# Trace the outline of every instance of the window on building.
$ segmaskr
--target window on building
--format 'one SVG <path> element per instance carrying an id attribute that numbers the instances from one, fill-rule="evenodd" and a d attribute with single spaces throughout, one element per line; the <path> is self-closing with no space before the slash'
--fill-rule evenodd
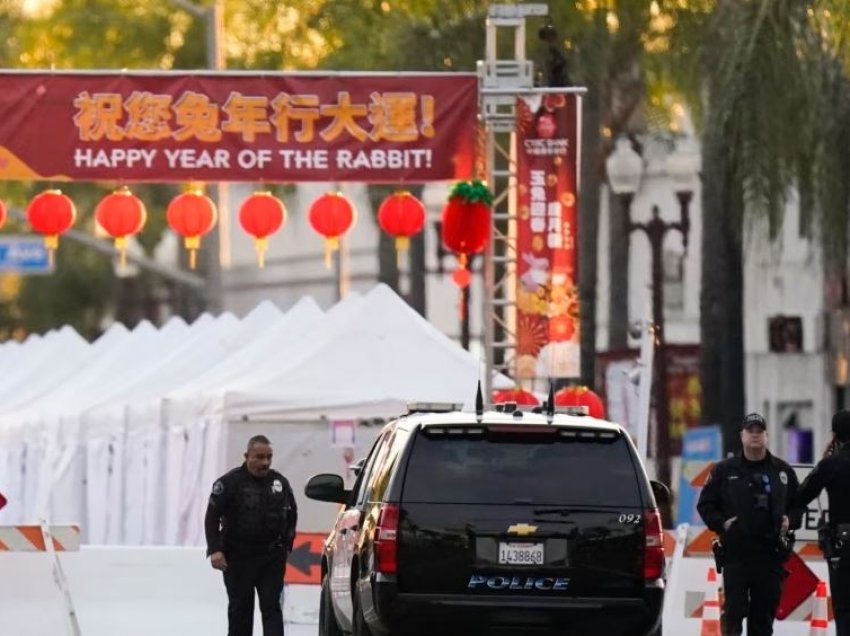
<path id="1" fill-rule="evenodd" d="M 795 353 L 803 351 L 803 329 L 801 316 L 787 316 L 779 315 L 768 318 L 769 337 L 769 347 L 771 352 L 788 353 Z"/>
<path id="2" fill-rule="evenodd" d="M 663 272 L 664 304 L 666 310 L 673 311 L 682 311 L 684 308 L 684 258 L 683 254 L 673 251 L 663 251 Z"/>

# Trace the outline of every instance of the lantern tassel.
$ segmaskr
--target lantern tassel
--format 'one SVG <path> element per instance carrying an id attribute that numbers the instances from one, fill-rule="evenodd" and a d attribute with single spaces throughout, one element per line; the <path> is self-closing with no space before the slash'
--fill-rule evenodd
<path id="1" fill-rule="evenodd" d="M 397 267 L 401 270 L 403 259 L 403 253 L 409 249 L 410 241 L 409 237 L 404 236 L 400 236 L 395 238 L 395 246 L 397 254 Z"/>
<path id="2" fill-rule="evenodd" d="M 55 234 L 45 235 L 44 240 L 44 244 L 48 251 L 48 264 L 50 268 L 53 268 L 55 264 L 55 252 L 58 248 L 59 242 L 59 236 Z"/>
<path id="3" fill-rule="evenodd" d="M 327 269 L 331 269 L 332 261 L 332 252 L 339 250 L 339 239 L 336 237 L 331 237 L 326 239 L 325 244 L 325 264 Z"/>
<path id="4" fill-rule="evenodd" d="M 267 250 L 268 246 L 268 239 L 265 237 L 255 239 L 255 248 L 257 253 L 258 267 L 261 269 L 263 269 L 265 265 L 265 254 Z"/>
<path id="5" fill-rule="evenodd" d="M 114 241 L 114 245 L 119 254 L 119 260 L 120 268 L 122 271 L 126 268 L 127 262 L 127 257 L 126 253 L 127 247 L 127 241 L 126 237 L 116 237 Z"/>
<path id="6" fill-rule="evenodd" d="M 185 248 L 189 251 L 189 265 L 192 270 L 196 269 L 197 261 L 197 251 L 200 246 L 200 236 L 189 236 L 184 239 Z"/>

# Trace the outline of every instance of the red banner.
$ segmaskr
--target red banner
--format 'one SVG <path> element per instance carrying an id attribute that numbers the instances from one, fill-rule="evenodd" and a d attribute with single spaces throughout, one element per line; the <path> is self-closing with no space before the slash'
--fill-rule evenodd
<path id="1" fill-rule="evenodd" d="M 260 74 L 53 73 L 6 72 L 0 76 L 0 179 L 31 180 L 194 181 L 349 181 L 396 183 L 469 178 L 473 175 L 477 104 L 477 77 L 470 74 L 374 74 L 366 75 Z"/>
<path id="2" fill-rule="evenodd" d="M 580 376 L 579 303 L 577 277 L 576 224 L 578 206 L 577 169 L 579 162 L 579 97 L 571 94 L 554 93 L 518 97 L 517 109 L 517 366 L 516 373 L 519 378 L 544 377 L 576 377 Z"/>

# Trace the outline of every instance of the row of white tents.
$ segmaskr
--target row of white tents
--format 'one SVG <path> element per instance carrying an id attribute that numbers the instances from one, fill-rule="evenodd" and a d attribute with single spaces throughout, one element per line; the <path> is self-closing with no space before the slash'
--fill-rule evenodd
<path id="1" fill-rule="evenodd" d="M 353 294 L 324 313 L 311 298 L 304 298 L 284 313 L 270 303 L 263 303 L 241 320 L 228 312 L 216 317 L 204 314 L 190 325 L 173 318 L 159 329 L 144 321 L 131 331 L 116 323 L 91 345 L 68 327 L 40 337 L 0 345 L 0 491 L 10 502 L 0 513 L 0 525 L 38 522 L 79 523 L 88 544 L 200 544 L 203 540 L 203 517 L 209 485 L 232 464 L 227 433 L 235 427 L 269 434 L 275 443 L 276 466 L 289 476 L 297 493 L 302 486 L 290 474 L 319 469 L 317 445 L 328 445 L 326 420 L 349 418 L 385 418 L 401 413 L 411 401 L 459 402 L 471 406 L 482 363 L 417 314 L 388 287 L 380 285 L 364 295 Z M 495 386 L 511 386 L 508 379 L 501 375 L 494 380 Z"/>

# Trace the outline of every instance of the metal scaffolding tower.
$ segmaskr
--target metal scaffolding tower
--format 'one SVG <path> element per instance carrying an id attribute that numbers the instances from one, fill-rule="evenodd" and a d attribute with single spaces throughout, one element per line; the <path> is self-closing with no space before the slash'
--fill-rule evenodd
<path id="1" fill-rule="evenodd" d="M 492 239 L 484 253 L 483 273 L 484 277 L 482 336 L 485 358 L 485 395 L 491 396 L 493 371 L 499 371 L 516 378 L 516 283 L 517 263 L 516 234 L 516 158 L 515 135 L 516 104 L 518 96 L 539 93 L 584 93 L 585 88 L 535 88 L 535 71 L 533 61 L 526 59 L 526 19 L 531 16 L 546 17 L 549 7 L 545 4 L 498 4 L 489 6 L 486 24 L 486 44 L 485 59 L 478 62 L 479 94 L 479 111 L 485 137 L 485 155 L 484 178 L 494 195 Z M 513 36 L 513 58 L 503 59 L 498 58 L 498 35 Z"/>
<path id="2" fill-rule="evenodd" d="M 534 89 L 534 64 L 526 58 L 526 17 L 548 15 L 548 6 L 544 4 L 520 5 L 490 5 L 486 22 L 486 44 L 485 59 L 478 62 L 480 120 L 485 132 L 485 179 L 494 194 L 492 238 L 484 254 L 484 288 L 482 330 L 485 359 L 485 396 L 491 396 L 493 371 L 501 371 L 513 376 L 513 364 L 515 357 L 515 277 L 516 273 L 515 216 L 513 191 L 516 183 L 514 147 L 516 96 Z M 513 58 L 499 60 L 497 43 L 500 34 L 514 37 Z"/>

